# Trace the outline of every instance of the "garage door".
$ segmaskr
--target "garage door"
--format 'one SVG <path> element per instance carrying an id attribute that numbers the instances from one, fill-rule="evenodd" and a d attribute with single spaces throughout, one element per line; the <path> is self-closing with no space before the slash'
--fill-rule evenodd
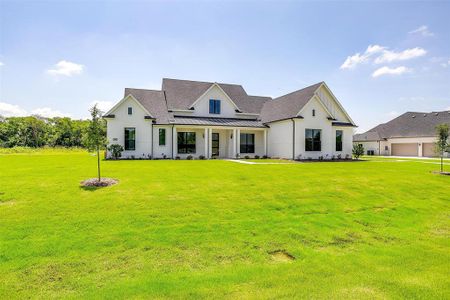
<path id="1" fill-rule="evenodd" d="M 434 143 L 423 143 L 423 156 L 428 157 L 432 157 L 437 156 L 434 151 L 434 147 L 435 147 Z"/>
<path id="2" fill-rule="evenodd" d="M 416 143 L 395 143 L 391 145 L 392 149 L 392 155 L 399 156 L 418 156 L 418 144 Z"/>

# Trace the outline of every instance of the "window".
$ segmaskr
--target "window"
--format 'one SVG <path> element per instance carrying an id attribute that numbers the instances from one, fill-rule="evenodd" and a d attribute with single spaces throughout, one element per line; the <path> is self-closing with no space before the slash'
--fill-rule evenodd
<path id="1" fill-rule="evenodd" d="M 253 134 L 245 133 L 241 133 L 240 136 L 240 152 L 243 153 L 254 153 L 255 151 L 255 135 Z"/>
<path id="2" fill-rule="evenodd" d="M 312 115 L 314 118 L 315 114 L 315 109 L 313 109 L 312 111 Z"/>
<path id="3" fill-rule="evenodd" d="M 178 153 L 184 154 L 188 154 L 195 153 L 196 151 L 196 136 L 195 132 L 178 132 L 177 140 L 178 148 Z"/>
<path id="4" fill-rule="evenodd" d="M 135 128 L 125 128 L 125 150 L 135 150 L 136 131 Z"/>
<path id="5" fill-rule="evenodd" d="M 388 146 L 385 146 L 385 151 L 388 151 L 389 150 Z"/>
<path id="6" fill-rule="evenodd" d="M 212 149 L 212 156 L 219 156 L 219 150 L 220 146 L 219 133 L 212 133 L 212 140 L 211 138 L 212 143 L 211 147 Z"/>
<path id="7" fill-rule="evenodd" d="M 162 128 L 160 128 L 159 131 L 159 146 L 165 146 L 166 144 L 166 129 Z"/>
<path id="8" fill-rule="evenodd" d="M 132 115 L 132 107 L 128 107 L 128 115 Z"/>
<path id="9" fill-rule="evenodd" d="M 341 130 L 336 130 L 336 151 L 342 151 L 342 147 L 343 131 Z"/>
<path id="10" fill-rule="evenodd" d="M 220 100 L 210 99 L 209 104 L 209 113 L 212 114 L 220 114 L 221 107 L 220 106 L 221 101 Z"/>
<path id="11" fill-rule="evenodd" d="M 305 132 L 305 151 L 321 151 L 321 130 L 319 129 L 306 129 Z"/>

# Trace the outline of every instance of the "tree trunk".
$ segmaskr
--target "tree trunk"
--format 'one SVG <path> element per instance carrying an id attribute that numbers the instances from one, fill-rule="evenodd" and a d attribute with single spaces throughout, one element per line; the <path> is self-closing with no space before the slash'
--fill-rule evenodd
<path id="1" fill-rule="evenodd" d="M 441 174 L 443 171 L 443 157 L 444 153 L 442 151 L 441 156 Z"/>
<path id="2" fill-rule="evenodd" d="M 98 179 L 99 183 L 101 181 L 100 166 L 100 160 L 99 147 L 97 147 L 97 159 L 98 175 Z"/>

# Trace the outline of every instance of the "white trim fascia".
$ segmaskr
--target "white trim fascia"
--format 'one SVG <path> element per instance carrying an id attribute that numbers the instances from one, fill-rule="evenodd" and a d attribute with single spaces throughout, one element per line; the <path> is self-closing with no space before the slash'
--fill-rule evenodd
<path id="1" fill-rule="evenodd" d="M 185 109 L 170 109 L 170 111 L 175 112 L 186 112 L 191 113 L 195 112 L 195 110 Z"/>
<path id="2" fill-rule="evenodd" d="M 225 91 L 221 88 L 219 84 L 215 82 L 200 96 L 195 100 L 193 104 L 191 104 L 189 108 L 193 108 L 198 101 L 211 90 L 215 86 L 219 88 L 233 105 L 235 108 L 236 109 L 240 111 L 239 107 L 238 107 Z"/>
<path id="3" fill-rule="evenodd" d="M 240 112 L 236 112 L 237 115 L 245 115 L 254 116 L 258 116 L 261 114 L 255 113 L 248 113 Z"/>
<path id="4" fill-rule="evenodd" d="M 328 92 L 329 92 L 333 99 L 337 104 L 338 106 L 344 114 L 352 124 L 355 124 L 355 122 L 354 122 L 346 111 L 338 100 L 334 95 L 330 88 L 327 86 L 325 82 L 322 82 L 322 83 L 319 87 L 315 92 L 316 95 L 317 90 L 323 86 L 325 87 Z"/>
<path id="5" fill-rule="evenodd" d="M 106 113 L 104 115 L 106 116 L 111 114 L 124 102 L 129 99 L 131 99 L 135 101 L 138 105 L 141 108 L 152 118 L 154 118 L 142 104 L 131 94 L 129 94 L 121 100 Z"/>

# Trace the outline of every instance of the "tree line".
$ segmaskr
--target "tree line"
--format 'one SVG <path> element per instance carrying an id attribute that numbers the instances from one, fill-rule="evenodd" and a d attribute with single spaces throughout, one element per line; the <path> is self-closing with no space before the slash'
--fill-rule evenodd
<path id="1" fill-rule="evenodd" d="M 12 117 L 5 118 L 0 116 L 0 147 L 9 148 L 22 146 L 23 147 L 41 147 L 45 146 L 54 147 L 81 147 L 86 148 L 88 144 L 88 133 L 90 120 L 76 120 L 66 117 L 45 118 L 40 116 Z M 106 138 L 106 120 L 100 119 L 99 121 L 101 128 L 102 135 Z"/>

